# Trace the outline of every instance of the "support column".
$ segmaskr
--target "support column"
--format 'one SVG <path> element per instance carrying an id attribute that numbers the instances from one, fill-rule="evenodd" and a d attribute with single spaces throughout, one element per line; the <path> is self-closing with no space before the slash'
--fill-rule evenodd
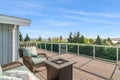
<path id="1" fill-rule="evenodd" d="M 16 42 L 15 31 L 17 27 L 17 25 L 14 25 L 13 29 L 12 30 L 12 61 L 15 61 L 16 58 L 14 57 L 16 57 L 15 52 L 16 47 L 15 44 L 16 46 L 15 40 Z"/>

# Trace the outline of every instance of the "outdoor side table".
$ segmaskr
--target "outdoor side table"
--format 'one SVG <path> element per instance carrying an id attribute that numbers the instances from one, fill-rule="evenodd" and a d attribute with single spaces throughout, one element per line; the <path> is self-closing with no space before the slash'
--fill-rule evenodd
<path id="1" fill-rule="evenodd" d="M 72 67 L 74 63 L 77 63 L 75 61 L 67 60 L 60 58 L 54 58 L 56 59 L 47 60 L 45 61 L 47 69 L 47 80 L 72 80 L 73 76 L 73 67 Z"/>

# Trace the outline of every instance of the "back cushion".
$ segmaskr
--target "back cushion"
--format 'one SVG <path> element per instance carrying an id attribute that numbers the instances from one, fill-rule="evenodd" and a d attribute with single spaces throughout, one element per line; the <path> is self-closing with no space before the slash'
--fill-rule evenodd
<path id="1" fill-rule="evenodd" d="M 37 56 L 37 52 L 36 47 L 26 47 L 24 48 L 23 49 L 23 55 L 26 56 Z"/>
<path id="2" fill-rule="evenodd" d="M 2 68 L 0 64 L 0 77 L 2 74 Z"/>
<path id="3" fill-rule="evenodd" d="M 23 50 L 23 56 L 31 56 L 31 54 L 30 50 L 26 48 L 22 48 Z"/>

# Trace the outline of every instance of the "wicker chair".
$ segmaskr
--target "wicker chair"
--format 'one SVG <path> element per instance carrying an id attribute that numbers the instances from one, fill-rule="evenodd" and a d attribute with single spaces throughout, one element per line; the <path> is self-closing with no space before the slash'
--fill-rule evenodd
<path id="1" fill-rule="evenodd" d="M 17 62 L 13 62 L 6 64 L 5 64 L 1 66 L 3 71 L 9 70 L 20 66 L 23 66 L 23 64 L 19 62 L 15 61 Z"/>
<path id="2" fill-rule="evenodd" d="M 44 66 L 45 66 L 45 65 L 44 61 L 48 59 L 46 54 L 44 53 L 38 53 L 37 52 L 37 51 L 35 47 L 23 47 L 25 48 L 20 48 L 19 50 L 19 54 L 22 59 L 23 57 L 23 62 L 25 66 L 26 66 L 33 72 L 35 72 L 39 67 Z M 30 55 L 32 54 L 36 53 L 35 54 L 37 53 L 37 54 L 38 55 Z"/>

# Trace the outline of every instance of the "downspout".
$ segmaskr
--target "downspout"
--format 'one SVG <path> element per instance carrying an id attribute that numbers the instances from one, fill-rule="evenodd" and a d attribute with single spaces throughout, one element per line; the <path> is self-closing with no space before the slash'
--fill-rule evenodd
<path id="1" fill-rule="evenodd" d="M 15 55 L 15 48 L 16 50 L 15 45 L 16 45 L 15 41 L 16 43 L 15 38 L 15 31 L 17 27 L 17 25 L 14 25 L 12 31 L 12 37 L 13 35 L 12 40 L 12 61 L 15 61 L 16 57 L 15 59 L 16 56 Z"/>

